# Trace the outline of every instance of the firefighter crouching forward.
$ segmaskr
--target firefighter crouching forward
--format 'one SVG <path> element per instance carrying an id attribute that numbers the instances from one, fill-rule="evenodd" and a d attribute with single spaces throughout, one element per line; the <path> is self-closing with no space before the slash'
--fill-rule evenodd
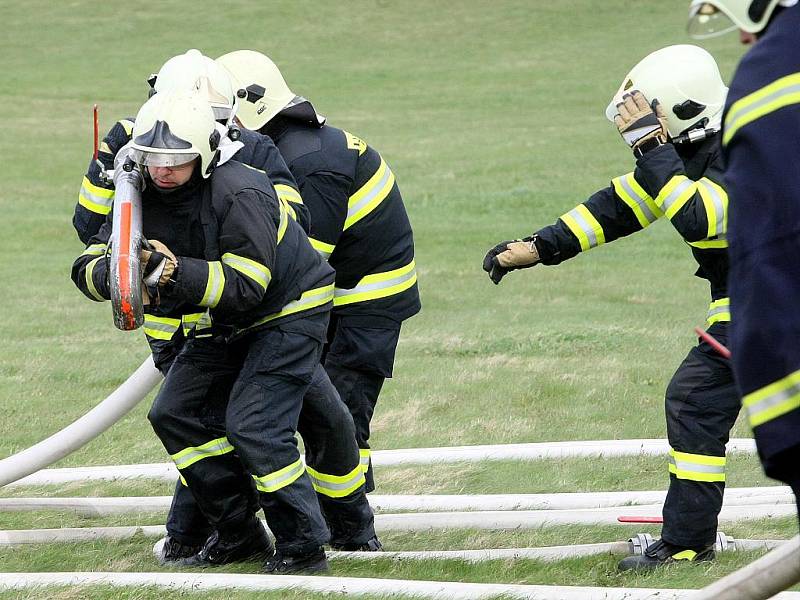
<path id="1" fill-rule="evenodd" d="M 326 124 L 308 100 L 295 94 L 289 89 L 277 67 L 268 57 L 254 51 L 236 51 L 216 59 L 229 71 L 240 88 L 241 106 L 236 116 L 244 126 L 268 135 L 274 140 L 299 186 L 303 201 L 310 211 L 312 224 L 311 243 L 336 271 L 335 298 L 324 365 L 327 372 L 353 416 L 363 464 L 367 472 L 367 492 L 375 489 L 370 460 L 370 422 L 385 378 L 391 377 L 401 322 L 420 311 L 412 230 L 393 172 L 378 152 L 356 136 Z"/>
<path id="2" fill-rule="evenodd" d="M 800 7 L 796 0 L 748 1 L 717 0 L 692 3 L 689 32 L 703 37 L 739 28 L 742 42 L 757 42 L 742 59 L 732 80 L 724 114 L 723 147 L 727 165 L 726 177 L 732 201 L 730 236 L 731 252 L 731 297 L 735 319 L 731 347 L 734 371 L 766 474 L 791 486 L 800 507 L 800 317 L 800 186 L 800 54 L 798 50 Z"/>
<path id="3" fill-rule="evenodd" d="M 292 220 L 263 175 L 233 160 L 219 165 L 219 136 L 211 109 L 202 94 L 157 93 L 138 111 L 131 145 L 119 153 L 140 168 L 147 184 L 143 196 L 143 231 L 154 250 L 142 252 L 146 278 L 153 284 L 149 307 L 157 306 L 160 315 L 177 318 L 190 312 L 205 315 L 196 321 L 172 365 L 147 417 L 215 530 L 206 545 L 210 552 L 250 544 L 254 554 L 266 554 L 265 572 L 288 573 L 326 569 L 324 545 L 330 535 L 298 451 L 295 434 L 304 395 L 318 366 L 333 297 L 333 271 L 315 252 L 298 224 Z M 73 266 L 73 280 L 85 294 L 96 301 L 110 298 L 105 253 L 111 227 L 105 223 Z M 228 396 L 223 435 L 205 420 L 208 397 Z M 247 501 L 253 483 L 276 541 L 275 554 Z M 207 564 L 201 552 L 197 563 Z"/>
<path id="4" fill-rule="evenodd" d="M 306 447 L 305 461 L 331 534 L 331 545 L 337 549 L 352 550 L 379 550 L 381 546 L 374 531 L 374 519 L 365 495 L 353 420 L 323 368 L 319 366 L 304 397 L 298 428 Z M 195 89 L 200 81 L 217 120 L 223 126 L 232 122 L 238 103 L 227 71 L 194 49 L 169 59 L 150 80 L 154 94 L 170 89 Z M 227 157 L 232 153 L 235 160 L 267 173 L 290 215 L 306 228 L 309 217 L 290 172 L 277 149 L 269 138 L 248 130 L 241 130 L 237 144 L 228 143 L 220 147 Z M 158 560 L 163 564 L 184 560 L 200 552 L 214 530 L 183 481 L 178 479 L 167 523 L 167 537 L 157 545 Z M 159 315 L 157 308 L 145 317 L 145 331 L 156 365 L 165 375 L 186 339 L 184 332 L 203 314 L 187 314 L 179 318 Z M 88 209 L 94 205 L 85 199 L 87 185 L 97 182 L 96 188 L 108 196 L 108 209 L 114 197 L 113 186 L 101 178 L 99 166 L 93 161 L 84 180 L 74 219 L 80 238 L 89 239 L 103 223 Z M 118 150 L 129 142 L 133 119 L 117 123 L 104 141 L 99 156 L 105 168 L 110 169 Z M 224 436 L 224 416 L 227 399 L 226 385 L 219 385 L 217 394 L 211 394 L 205 418 L 209 424 L 214 420 Z M 218 546 L 210 546 L 204 553 L 204 560 L 216 564 L 245 558 L 237 547 L 229 548 L 223 554 Z M 254 513 L 259 509 L 254 487 L 250 503 Z M 240 549 L 247 553 L 247 546 Z"/>
<path id="5" fill-rule="evenodd" d="M 711 299 L 706 324 L 710 333 L 725 344 L 730 316 L 726 285 L 728 270 L 727 245 L 725 238 L 727 196 L 723 188 L 718 127 L 726 91 L 713 57 L 698 47 L 683 45 L 664 48 L 644 58 L 625 78 L 606 115 L 615 122 L 637 159 L 635 171 L 613 179 L 610 186 L 597 192 L 554 223 L 521 240 L 500 243 L 487 254 L 483 266 L 496 284 L 509 271 L 541 264 L 554 265 L 600 245 L 641 230 L 665 216 L 689 246 L 699 266 L 696 275 L 710 281 Z M 670 485 L 663 511 L 664 520 L 661 538 L 646 549 L 645 555 L 625 558 L 620 564 L 621 569 L 648 568 L 675 561 L 707 560 L 714 557 L 714 542 L 725 482 L 725 446 L 740 406 L 729 363 L 703 342 L 691 350 L 670 381 L 666 393 Z"/>

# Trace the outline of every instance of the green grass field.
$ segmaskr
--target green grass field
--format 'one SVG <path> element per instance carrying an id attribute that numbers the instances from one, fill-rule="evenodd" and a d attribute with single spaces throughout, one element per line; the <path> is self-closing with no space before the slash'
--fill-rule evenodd
<path id="1" fill-rule="evenodd" d="M 118 118 L 134 114 L 146 97 L 145 78 L 168 58 L 195 46 L 212 57 L 239 48 L 255 48 L 275 58 L 295 92 L 311 98 L 332 124 L 348 129 L 379 149 L 395 171 L 415 228 L 423 312 L 405 324 L 393 380 L 386 385 L 374 422 L 374 448 L 390 448 L 614 438 L 664 437 L 663 389 L 693 341 L 692 327 L 703 323 L 709 296 L 686 247 L 667 223 L 659 223 L 636 236 L 592 251 L 562 266 L 514 273 L 495 288 L 479 267 L 485 251 L 500 240 L 523 236 L 548 223 L 633 166 L 632 157 L 604 116 L 604 108 L 628 69 L 648 52 L 672 43 L 689 43 L 685 31 L 686 2 L 563 0 L 553 3 L 512 0 L 455 3 L 412 1 L 175 3 L 5 2 L 0 125 L 0 281 L 0 413 L 3 417 L 0 456 L 12 455 L 75 420 L 119 385 L 148 354 L 143 335 L 115 330 L 109 306 L 88 302 L 69 281 L 69 266 L 82 249 L 70 225 L 71 213 L 91 150 L 91 105 L 100 103 L 102 131 Z M 665 488 L 666 460 L 623 458 L 387 469 L 378 472 L 379 493 L 517 493 Z M 753 555 L 722 556 L 716 564 L 669 569 L 649 576 L 617 574 L 611 555 L 556 563 L 496 561 L 475 567 L 441 560 L 422 566 L 377 559 L 371 564 L 334 564 L 331 574 L 486 582 L 696 588 L 748 562 Z M 0 571 L 155 570 L 147 539 L 119 543 L 93 543 L 0 549 Z M 620 526 L 551 528 L 512 532 L 437 532 L 383 536 L 389 549 L 512 547 L 625 539 L 639 530 Z M 57 466 L 162 462 L 167 457 L 145 419 L 147 400 L 120 423 Z M 0 491 L 0 495 L 111 495 L 168 494 L 170 487 L 152 482 Z M 0 514 L 1 529 L 131 523 L 131 518 L 87 519 L 64 513 Z M 0 592 L 0 598 L 162 598 L 158 589 Z M 795 519 L 726 527 L 726 533 L 748 537 L 790 537 L 797 528 Z M 730 462 L 728 486 L 768 484 L 755 457 L 735 456 Z M 741 52 L 734 35 L 708 43 L 728 78 Z M 162 523 L 165 515 L 140 515 L 137 524 Z M 273 598 L 270 594 L 236 593 L 229 598 Z M 750 435 L 741 419 L 733 435 Z M 256 564 L 228 569 L 256 573 Z M 212 598 L 214 594 L 187 593 L 179 597 Z"/>

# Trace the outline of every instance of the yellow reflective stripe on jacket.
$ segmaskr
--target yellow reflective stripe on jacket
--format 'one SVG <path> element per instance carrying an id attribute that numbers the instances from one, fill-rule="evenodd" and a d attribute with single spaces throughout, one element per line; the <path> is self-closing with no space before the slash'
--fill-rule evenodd
<path id="1" fill-rule="evenodd" d="M 343 130 L 344 136 L 345 134 L 348 149 L 357 150 L 360 156 L 365 152 L 367 148 L 367 144 L 363 140 L 352 134 L 348 132 Z"/>
<path id="2" fill-rule="evenodd" d="M 205 459 L 226 454 L 235 450 L 226 437 L 222 437 L 210 441 L 200 446 L 186 448 L 175 454 L 170 456 L 179 470 L 186 468 L 199 461 Z"/>
<path id="3" fill-rule="evenodd" d="M 604 233 L 602 227 L 585 205 L 581 204 L 559 218 L 566 224 L 579 241 L 582 252 L 605 243 Z"/>
<path id="4" fill-rule="evenodd" d="M 303 293 L 300 298 L 286 304 L 280 312 L 271 314 L 264 317 L 248 327 L 250 329 L 279 318 L 292 314 L 318 307 L 332 301 L 334 296 L 334 283 L 326 286 L 309 290 Z"/>
<path id="5" fill-rule="evenodd" d="M 262 492 L 274 492 L 289 485 L 299 478 L 304 473 L 304 467 L 302 460 L 298 459 L 297 461 L 277 471 L 261 476 L 251 475 L 255 481 L 257 489 Z"/>
<path id="6" fill-rule="evenodd" d="M 212 326 L 212 321 L 209 311 L 198 313 L 183 314 L 181 319 L 184 336 L 188 337 L 193 330 L 195 331 L 195 337 L 201 337 L 201 333 Z"/>
<path id="7" fill-rule="evenodd" d="M 221 298 L 225 283 L 225 275 L 220 261 L 212 261 L 207 263 L 209 268 L 207 284 L 204 295 L 198 305 L 211 308 L 215 308 Z"/>
<path id="8" fill-rule="evenodd" d="M 360 465 L 364 473 L 368 471 L 369 466 L 371 457 L 371 449 L 359 449 L 360 461 Z"/>
<path id="9" fill-rule="evenodd" d="M 105 254 L 107 250 L 107 244 L 92 244 L 88 246 L 80 256 L 100 256 Z"/>
<path id="10" fill-rule="evenodd" d="M 697 182 L 697 186 L 704 204 L 708 222 L 708 238 L 711 238 L 724 235 L 727 229 L 727 220 L 728 198 L 727 194 L 724 189 L 712 181 L 706 178 L 702 178 Z"/>
<path id="11" fill-rule="evenodd" d="M 335 248 L 335 245 L 326 243 L 311 237 L 308 238 L 313 248 L 327 261 Z"/>
<path id="12" fill-rule="evenodd" d="M 751 427 L 759 426 L 778 418 L 800 407 L 800 369 L 777 381 L 744 396 L 743 404 L 747 412 Z"/>
<path id="13" fill-rule="evenodd" d="M 794 104 L 800 103 L 800 73 L 795 73 L 781 78 L 766 86 L 736 101 L 731 107 L 726 116 L 724 126 L 723 145 L 727 145 L 740 128 L 760 118 L 781 108 Z"/>
<path id="14" fill-rule="evenodd" d="M 655 200 L 655 202 L 669 219 L 675 215 L 697 191 L 697 183 L 683 175 L 675 175 L 663 187 Z"/>
<path id="15" fill-rule="evenodd" d="M 94 299 L 100 301 L 104 301 L 105 299 L 96 288 L 93 279 L 93 270 L 98 261 L 102 259 L 102 255 L 90 261 L 85 268 L 85 282 L 88 290 Z"/>
<path id="16" fill-rule="evenodd" d="M 361 465 L 359 464 L 349 473 L 345 475 L 339 476 L 322 473 L 310 467 L 305 467 L 308 473 L 315 491 L 326 496 L 334 498 L 341 498 L 350 495 L 361 487 L 366 481 Z"/>
<path id="17" fill-rule="evenodd" d="M 395 176 L 382 157 L 379 167 L 366 183 L 351 196 L 348 201 L 348 210 L 343 229 L 346 230 L 369 214 L 390 194 L 395 182 Z"/>
<path id="18" fill-rule="evenodd" d="M 724 235 L 714 239 L 708 240 L 704 240 L 693 242 L 686 242 L 691 246 L 701 249 L 723 249 L 728 248 L 728 243 L 726 238 Z"/>
<path id="19" fill-rule="evenodd" d="M 95 185 L 84 175 L 79 193 L 79 197 L 78 201 L 81 206 L 92 212 L 103 215 L 107 215 L 111 210 L 113 203 L 115 192 L 114 190 L 105 188 Z"/>
<path id="20" fill-rule="evenodd" d="M 680 479 L 702 482 L 725 482 L 725 470 L 726 458 L 724 457 L 695 454 L 680 452 L 670 448 L 669 453 L 669 472 Z"/>
<path id="21" fill-rule="evenodd" d="M 355 287 L 348 289 L 335 287 L 334 306 L 341 306 L 349 304 L 382 298 L 398 294 L 413 286 L 417 280 L 417 274 L 414 259 L 409 264 L 390 271 L 372 274 L 363 277 Z"/>
<path id="22" fill-rule="evenodd" d="M 614 179 L 612 181 L 613 188 L 618 197 L 629 206 L 636 216 L 638 221 L 643 228 L 651 224 L 664 215 L 661 209 L 657 206 L 652 198 L 636 181 L 633 172 L 628 174 Z"/>
<path id="23" fill-rule="evenodd" d="M 279 202 L 280 218 L 279 224 L 277 232 L 277 243 L 280 244 L 286 232 L 288 226 L 289 216 L 288 212 L 288 208 L 285 202 Z"/>
<path id="24" fill-rule="evenodd" d="M 118 121 L 122 126 L 128 136 L 131 136 L 134 126 L 134 122 L 130 120 L 126 119 L 121 119 L 123 120 Z"/>
<path id="25" fill-rule="evenodd" d="M 297 214 L 293 207 L 287 202 L 289 201 L 281 200 L 279 201 L 282 203 L 292 220 L 297 221 Z"/>
<path id="26" fill-rule="evenodd" d="M 275 184 L 274 187 L 278 196 L 278 198 L 287 202 L 291 202 L 299 204 L 303 204 L 302 198 L 298 190 L 286 184 Z"/>
<path id="27" fill-rule="evenodd" d="M 144 331 L 146 335 L 152 338 L 166 341 L 171 340 L 181 325 L 181 319 L 177 318 L 161 317 L 148 314 L 144 314 Z"/>
<path id="28" fill-rule="evenodd" d="M 726 297 L 711 302 L 707 314 L 706 327 L 709 327 L 713 324 L 719 322 L 727 322 L 731 321 L 730 304 L 730 299 Z"/>
<path id="29" fill-rule="evenodd" d="M 233 253 L 228 252 L 222 255 L 221 262 L 229 266 L 257 283 L 265 290 L 271 279 L 271 272 L 267 267 L 256 261 Z"/>

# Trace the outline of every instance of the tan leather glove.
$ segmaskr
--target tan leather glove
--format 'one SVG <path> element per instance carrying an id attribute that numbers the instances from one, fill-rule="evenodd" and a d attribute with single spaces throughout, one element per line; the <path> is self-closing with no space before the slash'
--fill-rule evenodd
<path id="1" fill-rule="evenodd" d="M 512 270 L 531 267 L 539 263 L 540 257 L 535 244 L 536 235 L 519 240 L 502 242 L 490 250 L 484 257 L 483 268 L 489 275 L 494 284 L 499 284 L 505 274 Z"/>
<path id="2" fill-rule="evenodd" d="M 506 250 L 497 255 L 497 260 L 500 265 L 505 268 L 522 268 L 527 266 L 531 266 L 539 262 L 539 254 L 533 241 L 523 241 L 520 240 L 511 242 L 507 245 Z"/>
<path id="3" fill-rule="evenodd" d="M 142 302 L 143 306 L 149 306 L 151 303 L 151 298 L 149 293 L 147 289 L 147 286 L 143 285 L 141 288 L 141 294 Z"/>
<path id="4" fill-rule="evenodd" d="M 178 262 L 175 256 L 166 245 L 157 240 L 149 240 L 150 249 L 142 248 L 140 252 L 140 260 L 143 266 L 143 280 L 149 287 L 164 286 L 172 277 L 176 273 Z"/>
<path id="5" fill-rule="evenodd" d="M 614 120 L 617 127 L 624 140 L 632 149 L 636 158 L 640 157 L 645 153 L 668 142 L 666 116 L 661 106 L 656 100 L 651 105 L 640 91 L 635 90 L 623 96 L 623 102 L 616 105 L 618 112 Z"/>

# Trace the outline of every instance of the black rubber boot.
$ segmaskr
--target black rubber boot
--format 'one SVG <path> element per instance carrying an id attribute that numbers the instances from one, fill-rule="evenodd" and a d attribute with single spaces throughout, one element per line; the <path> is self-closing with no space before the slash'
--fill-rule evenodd
<path id="1" fill-rule="evenodd" d="M 715 559 L 715 550 L 713 545 L 708 547 L 700 548 L 683 548 L 667 543 L 662 540 L 658 540 L 646 548 L 644 554 L 626 557 L 618 565 L 619 571 L 636 570 L 650 570 L 663 565 L 681 562 L 690 562 L 709 561 Z"/>
<path id="2" fill-rule="evenodd" d="M 182 561 L 191 557 L 199 552 L 203 548 L 203 544 L 190 544 L 182 543 L 172 536 L 167 535 L 164 539 L 160 552 L 157 555 L 157 559 L 160 565 L 165 566 L 175 564 L 182 564 Z"/>
<path id="3" fill-rule="evenodd" d="M 202 567 L 212 567 L 237 562 L 260 560 L 273 556 L 275 551 L 274 545 L 260 522 L 256 520 L 255 525 L 250 528 L 249 533 L 237 532 L 229 532 L 222 534 L 217 530 L 210 536 L 201 550 L 194 555 L 180 562 L 183 566 Z"/>
<path id="4" fill-rule="evenodd" d="M 331 547 L 333 550 L 342 551 L 377 552 L 381 552 L 383 549 L 381 541 L 375 536 L 363 544 L 332 544 Z"/>
<path id="5" fill-rule="evenodd" d="M 326 572 L 329 567 L 324 549 L 320 547 L 318 550 L 307 554 L 295 556 L 285 555 L 278 553 L 266 560 L 263 566 L 263 571 L 268 574 L 274 574 L 278 575 L 289 574 L 310 574 Z"/>

